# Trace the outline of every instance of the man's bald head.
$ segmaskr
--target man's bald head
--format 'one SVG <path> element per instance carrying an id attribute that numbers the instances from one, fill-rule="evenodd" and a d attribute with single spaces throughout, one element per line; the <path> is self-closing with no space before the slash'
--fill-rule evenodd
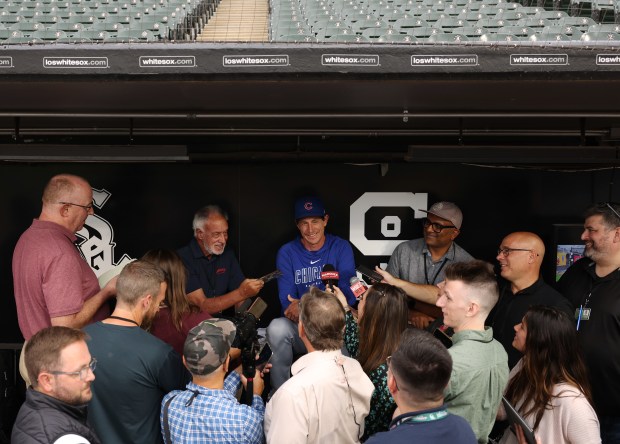
<path id="1" fill-rule="evenodd" d="M 521 289 L 533 284 L 539 278 L 541 266 L 545 251 L 545 247 L 543 241 L 537 234 L 530 232 L 515 232 L 506 236 L 502 241 L 499 247 L 497 258 L 501 271 L 501 275 L 515 286 Z"/>
<path id="2" fill-rule="evenodd" d="M 49 180 L 44 189 L 42 199 L 44 205 L 49 205 L 56 204 L 61 201 L 72 201 L 72 198 L 82 190 L 91 188 L 88 182 L 84 179 L 78 176 L 67 174 L 61 174 L 53 177 Z"/>

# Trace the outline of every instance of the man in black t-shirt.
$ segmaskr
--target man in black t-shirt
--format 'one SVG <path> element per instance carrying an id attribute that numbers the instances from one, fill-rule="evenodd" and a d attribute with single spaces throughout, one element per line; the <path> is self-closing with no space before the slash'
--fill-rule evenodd
<path id="1" fill-rule="evenodd" d="M 494 337 L 503 345 L 508 355 L 509 368 L 513 368 L 523 355 L 511 345 L 515 335 L 514 326 L 520 323 L 527 310 L 534 305 L 554 306 L 572 316 L 573 311 L 571 303 L 557 291 L 543 281 L 540 275 L 540 270 L 545 251 L 545 245 L 538 235 L 530 232 L 514 232 L 505 237 L 499 247 L 497 257 L 502 278 L 506 280 L 501 290 L 499 300 L 489 315 L 485 323 L 493 328 Z"/>
<path id="2" fill-rule="evenodd" d="M 562 277 L 559 283 L 560 292 L 573 304 L 576 326 L 589 373 L 594 405 L 600 420 L 602 444 L 620 443 L 620 240 L 620 203 L 599 203 L 589 207 L 584 214 L 585 222 L 581 238 L 585 243 L 585 257 L 570 267 Z"/>

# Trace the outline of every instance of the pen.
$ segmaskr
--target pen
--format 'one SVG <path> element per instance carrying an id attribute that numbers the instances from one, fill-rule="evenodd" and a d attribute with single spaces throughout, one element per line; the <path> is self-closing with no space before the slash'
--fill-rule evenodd
<path id="1" fill-rule="evenodd" d="M 581 305 L 579 311 L 577 323 L 576 329 L 579 330 L 581 318 L 582 318 L 583 306 L 584 305 Z"/>

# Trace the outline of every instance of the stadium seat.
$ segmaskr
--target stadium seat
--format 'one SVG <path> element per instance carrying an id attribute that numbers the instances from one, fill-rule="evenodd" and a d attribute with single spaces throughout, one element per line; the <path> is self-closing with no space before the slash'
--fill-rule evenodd
<path id="1" fill-rule="evenodd" d="M 557 30 L 555 31 L 542 31 L 532 36 L 532 41 L 544 41 L 542 42 L 549 41 L 570 41 L 575 40 L 574 38 L 565 34 L 560 31 L 562 30 Z"/>
<path id="2" fill-rule="evenodd" d="M 589 27 L 596 24 L 596 23 L 592 18 L 588 17 L 563 17 L 554 23 L 555 25 L 560 26 L 572 26 L 578 29 L 583 32 L 583 31 L 587 31 Z"/>
<path id="3" fill-rule="evenodd" d="M 541 18 L 551 20 L 558 20 L 565 17 L 569 17 L 567 13 L 563 11 L 549 11 L 545 10 L 539 12 L 534 15 L 534 18 Z"/>
<path id="4" fill-rule="evenodd" d="M 619 0 L 592 0 L 591 7 L 591 16 L 594 21 L 599 23 L 608 22 L 614 22 L 615 16 L 615 10 L 617 6 Z"/>
<path id="5" fill-rule="evenodd" d="M 479 20 L 475 23 L 475 26 L 490 29 L 494 29 L 500 28 L 506 26 L 510 23 L 502 19 L 488 18 L 487 19 L 483 19 Z"/>
<path id="6" fill-rule="evenodd" d="M 515 36 L 510 34 L 503 34 L 491 33 L 489 34 L 485 34 L 480 37 L 479 41 L 484 42 L 513 42 L 517 43 L 523 40 L 523 38 L 519 36 Z"/>
<path id="7" fill-rule="evenodd" d="M 394 28 L 398 29 L 402 33 L 408 33 L 409 29 L 420 27 L 427 27 L 431 25 L 424 20 L 419 18 L 410 18 L 408 19 L 403 19 L 397 20 L 394 24 Z"/>
<path id="8" fill-rule="evenodd" d="M 596 41 L 612 41 L 620 44 L 620 35 L 619 33 L 604 31 L 597 31 L 595 32 L 588 32 L 584 33 L 581 37 L 581 41 L 585 42 Z"/>
<path id="9" fill-rule="evenodd" d="M 427 12 L 420 15 L 420 18 L 430 23 L 431 22 L 435 22 L 440 19 L 448 17 L 448 15 L 442 12 L 432 11 L 434 12 Z"/>
<path id="10" fill-rule="evenodd" d="M 442 34 L 435 34 L 428 37 L 427 42 L 432 43 L 458 43 L 470 41 L 468 37 L 460 34 L 450 33 L 444 33 Z"/>
<path id="11" fill-rule="evenodd" d="M 282 42 L 298 42 L 315 43 L 318 41 L 315 36 L 308 35 L 304 34 L 293 34 L 291 35 L 278 37 L 275 41 Z"/>
<path id="12" fill-rule="evenodd" d="M 427 38 L 431 36 L 431 35 L 444 33 L 443 30 L 437 28 L 429 27 L 420 27 L 416 28 L 411 28 L 407 33 L 410 35 L 417 37 L 418 39 L 423 38 Z"/>
<path id="13" fill-rule="evenodd" d="M 620 33 L 620 24 L 597 24 L 590 26 L 587 31 L 588 32 L 592 33 L 593 32 L 600 32 L 598 31 L 607 32 L 611 32 Z"/>
<path id="14" fill-rule="evenodd" d="M 488 18 L 486 14 L 479 11 L 467 11 L 457 16 L 457 18 L 467 20 L 465 21 L 472 22 L 476 22 L 480 20 Z"/>
<path id="15" fill-rule="evenodd" d="M 339 35 L 333 35 L 324 41 L 333 43 L 335 42 L 342 43 L 355 42 L 359 43 L 366 42 L 370 42 L 366 38 L 360 35 L 354 34 L 343 34 Z"/>
<path id="16" fill-rule="evenodd" d="M 60 38 L 67 37 L 66 33 L 64 31 L 56 30 L 50 30 L 45 29 L 41 30 L 38 30 L 32 34 L 32 37 L 45 41 L 55 41 Z"/>
<path id="17" fill-rule="evenodd" d="M 317 40 L 321 41 L 327 39 L 333 35 L 348 34 L 357 34 L 354 30 L 344 24 L 343 26 L 327 26 L 329 27 L 314 30 L 316 34 Z"/>
<path id="18" fill-rule="evenodd" d="M 398 33 L 394 33 L 392 34 L 385 34 L 377 39 L 377 42 L 382 43 L 414 43 L 419 40 L 415 37 L 410 35 L 406 35 Z"/>
<path id="19" fill-rule="evenodd" d="M 553 25 L 543 28 L 542 32 L 560 32 L 563 34 L 570 36 L 576 36 L 578 40 L 582 36 L 582 31 L 578 28 L 571 25 L 560 26 Z"/>
<path id="20" fill-rule="evenodd" d="M 529 37 L 537 33 L 533 28 L 516 26 L 504 26 L 506 27 L 499 28 L 496 33 L 501 35 L 505 34 L 514 36 L 523 37 Z"/>
<path id="21" fill-rule="evenodd" d="M 527 14 L 518 10 L 503 10 L 505 11 L 499 13 L 494 16 L 496 17 L 494 18 L 501 19 L 508 21 L 516 22 L 521 19 L 526 18 Z"/>
<path id="22" fill-rule="evenodd" d="M 444 17 L 432 24 L 432 26 L 438 28 L 446 30 L 453 28 L 466 26 L 469 23 L 465 20 L 456 18 Z"/>
<path id="23" fill-rule="evenodd" d="M 516 22 L 517 27 L 518 26 L 524 26 L 534 28 L 544 28 L 545 26 L 549 26 L 553 23 L 547 19 L 528 17 L 520 20 Z"/>
<path id="24" fill-rule="evenodd" d="M 33 45 L 36 44 L 42 44 L 46 43 L 42 40 L 31 37 L 20 36 L 18 37 L 10 37 L 2 42 L 2 44 L 10 45 L 23 44 Z"/>
<path id="25" fill-rule="evenodd" d="M 481 27 L 473 26 L 463 26 L 465 27 L 453 28 L 451 32 L 469 37 L 477 37 L 490 32 L 486 29 Z"/>

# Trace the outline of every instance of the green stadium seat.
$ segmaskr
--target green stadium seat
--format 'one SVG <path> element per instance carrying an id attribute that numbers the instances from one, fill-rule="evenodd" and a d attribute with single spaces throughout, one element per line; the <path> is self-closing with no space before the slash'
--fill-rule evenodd
<path id="1" fill-rule="evenodd" d="M 536 30 L 532 28 L 523 26 L 524 27 L 518 26 L 504 26 L 506 27 L 499 28 L 496 33 L 501 35 L 505 34 L 510 35 L 521 37 L 529 37 L 536 34 Z"/>
<path id="2" fill-rule="evenodd" d="M 303 34 L 294 34 L 286 36 L 280 36 L 273 41 L 282 42 L 298 42 L 315 43 L 318 41 L 316 37 L 311 35 Z"/>
<path id="3" fill-rule="evenodd" d="M 561 32 L 561 29 L 556 31 L 542 31 L 532 36 L 532 41 L 540 41 L 544 42 L 555 41 L 572 41 L 576 39 L 571 36 L 567 35 Z"/>
<path id="4" fill-rule="evenodd" d="M 520 42 L 524 40 L 522 37 L 509 34 L 505 34 L 489 33 L 490 34 L 485 34 L 480 37 L 479 41 L 484 42 L 512 42 L 516 43 Z"/>
<path id="5" fill-rule="evenodd" d="M 603 32 L 611 32 L 620 33 L 620 24 L 597 24 L 590 26 L 587 31 L 591 33 L 596 32 L 602 31 Z"/>
<path id="6" fill-rule="evenodd" d="M 406 35 L 398 33 L 393 33 L 389 34 L 385 34 L 377 39 L 377 43 L 414 43 L 419 40 L 415 37 L 410 35 Z"/>
<path id="7" fill-rule="evenodd" d="M 326 39 L 325 41 L 335 43 L 333 42 L 344 43 L 353 42 L 360 43 L 369 42 L 369 40 L 361 35 L 353 34 L 340 34 L 338 35 L 334 35 Z"/>
<path id="8" fill-rule="evenodd" d="M 581 41 L 586 42 L 595 41 L 599 42 L 606 41 L 610 42 L 611 41 L 615 42 L 620 44 L 620 33 L 613 32 L 607 31 L 598 31 L 594 32 L 588 32 L 584 33 L 581 37 Z"/>
<path id="9" fill-rule="evenodd" d="M 576 37 L 572 39 L 579 39 L 583 33 L 578 28 L 571 25 L 559 26 L 555 25 L 551 25 L 544 28 L 541 32 L 547 33 L 552 32 L 556 32 L 564 34 L 570 37 Z"/>
<path id="10" fill-rule="evenodd" d="M 468 24 L 467 20 L 449 17 L 445 17 L 438 20 L 431 25 L 434 27 L 444 29 L 449 29 L 458 27 L 462 27 Z"/>
<path id="11" fill-rule="evenodd" d="M 468 37 L 460 34 L 450 33 L 445 33 L 443 34 L 436 34 L 429 36 L 427 41 L 430 43 L 458 43 L 470 41 Z"/>
<path id="12" fill-rule="evenodd" d="M 534 15 L 534 18 L 542 18 L 550 20 L 558 20 L 565 17 L 569 17 L 567 13 L 563 11 L 549 11 L 545 10 L 539 12 Z"/>
<path id="13" fill-rule="evenodd" d="M 33 33 L 32 37 L 45 41 L 55 41 L 61 38 L 68 37 L 64 31 L 42 29 L 44 30 L 38 30 Z"/>
<path id="14" fill-rule="evenodd" d="M 583 32 L 587 30 L 590 26 L 597 24 L 592 18 L 588 17 L 563 17 L 554 23 L 555 25 L 562 26 L 572 26 L 578 29 Z"/>
<path id="15" fill-rule="evenodd" d="M 615 18 L 615 10 L 618 0 L 592 0 L 591 7 L 591 13 L 592 19 L 596 22 L 614 22 Z"/>
<path id="16" fill-rule="evenodd" d="M 431 36 L 431 35 L 444 33 L 443 30 L 437 28 L 431 27 L 420 27 L 416 28 L 412 28 L 407 32 L 408 34 L 418 38 L 418 39 L 423 38 L 427 38 Z"/>
<path id="17" fill-rule="evenodd" d="M 468 11 L 464 13 L 462 13 L 457 17 L 460 19 L 467 20 L 465 21 L 472 22 L 476 22 L 480 20 L 488 18 L 486 14 L 479 11 Z"/>
<path id="18" fill-rule="evenodd" d="M 482 27 L 472 26 L 463 26 L 465 27 L 453 28 L 452 33 L 468 36 L 466 37 L 478 37 L 487 33 L 490 31 Z"/>
<path id="19" fill-rule="evenodd" d="M 517 27 L 518 26 L 525 26 L 533 28 L 543 28 L 552 24 L 552 22 L 546 19 L 538 18 L 528 17 L 520 20 L 516 22 Z"/>
<path id="20" fill-rule="evenodd" d="M 409 30 L 419 27 L 427 27 L 431 25 L 424 20 L 420 18 L 409 18 L 407 19 L 401 19 L 397 20 L 394 24 L 394 28 L 399 30 L 402 33 L 407 34 Z"/>
<path id="21" fill-rule="evenodd" d="M 42 44 L 46 43 L 42 40 L 31 37 L 19 36 L 21 37 L 10 37 L 2 42 L 2 44 L 9 45 L 15 45 L 19 44 L 23 45 L 26 44 L 31 45 L 38 44 Z"/>

